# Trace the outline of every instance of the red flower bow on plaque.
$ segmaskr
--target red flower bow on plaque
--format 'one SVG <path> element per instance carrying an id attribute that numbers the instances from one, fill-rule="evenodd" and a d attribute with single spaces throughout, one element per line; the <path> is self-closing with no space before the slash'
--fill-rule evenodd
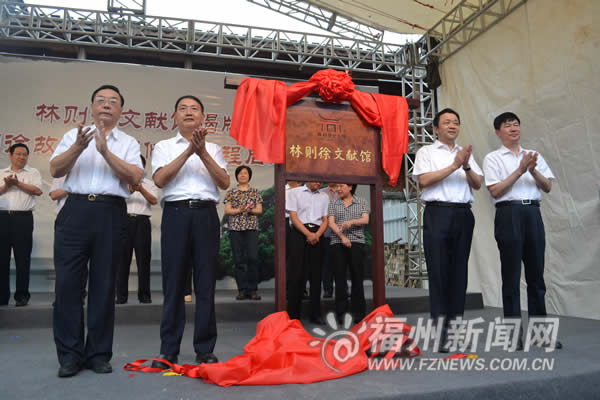
<path id="1" fill-rule="evenodd" d="M 329 69 L 319 71 L 312 76 L 308 81 L 317 84 L 317 87 L 314 89 L 325 102 L 339 103 L 350 99 L 355 89 L 355 85 L 350 77 L 345 72 Z"/>
<path id="2" fill-rule="evenodd" d="M 316 91 L 324 101 L 338 103 L 347 100 L 353 108 L 367 123 L 381 128 L 382 140 L 382 167 L 389 177 L 389 185 L 396 186 L 403 162 L 403 156 L 408 150 L 408 105 L 404 97 L 373 93 L 367 93 L 356 90 L 352 78 L 343 72 L 329 69 L 318 71 L 306 82 L 298 82 L 287 87 L 285 82 L 252 78 L 244 78 L 237 91 L 236 95 L 230 135 L 241 145 L 254 152 L 255 159 L 265 162 L 281 164 L 285 162 L 285 143 L 286 109 L 311 93 Z"/>

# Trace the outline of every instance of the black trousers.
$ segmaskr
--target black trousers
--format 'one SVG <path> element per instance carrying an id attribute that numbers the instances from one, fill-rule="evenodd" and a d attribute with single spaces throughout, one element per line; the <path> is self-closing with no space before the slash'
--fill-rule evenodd
<path id="1" fill-rule="evenodd" d="M 187 269 L 184 293 L 185 296 L 190 295 L 191 297 L 193 289 L 192 287 L 193 273 L 193 269 L 191 264 L 190 264 Z"/>
<path id="2" fill-rule="evenodd" d="M 98 360 L 110 360 L 112 353 L 114 322 L 115 279 L 116 267 L 122 255 L 122 246 L 126 233 L 126 205 L 123 199 L 90 202 L 69 196 L 55 221 L 54 253 L 54 261 L 56 273 L 56 296 L 53 325 L 55 341 L 60 364 Z M 87 337 L 84 343 L 84 319 L 82 299 L 82 276 L 89 263 L 87 322 Z"/>
<path id="3" fill-rule="evenodd" d="M 14 296 L 14 300 L 29 300 L 30 296 L 29 289 L 33 226 L 33 215 L 31 211 L 28 212 L 10 213 L 0 212 L 0 305 L 7 305 L 10 298 L 10 268 L 11 250 L 14 254 L 16 269 L 16 288 Z"/>
<path id="4" fill-rule="evenodd" d="M 127 225 L 127 236 L 124 244 L 123 255 L 117 271 L 116 286 L 116 295 L 118 300 L 127 301 L 128 295 L 128 285 L 130 269 L 133 252 L 135 251 L 138 274 L 138 299 L 145 297 L 151 298 L 150 283 L 151 243 L 151 225 L 149 216 L 139 215 L 135 216 L 129 215 Z"/>
<path id="5" fill-rule="evenodd" d="M 335 291 L 335 307 L 337 316 L 339 317 L 348 311 L 347 284 L 347 274 L 349 269 L 352 284 L 351 289 L 350 311 L 355 321 L 362 320 L 366 313 L 366 305 L 363 282 L 364 276 L 364 267 L 365 261 L 364 244 L 352 242 L 352 246 L 349 249 L 342 244 L 335 244 L 331 246 L 332 257 L 334 261 Z"/>
<path id="6" fill-rule="evenodd" d="M 505 317 L 521 317 L 520 292 L 521 262 L 523 261 L 527 286 L 528 302 L 528 315 L 533 316 L 546 316 L 545 296 L 546 288 L 543 276 L 544 270 L 545 232 L 539 207 L 528 205 L 508 205 L 496 209 L 494 224 L 495 237 L 500 254 L 501 264 L 503 309 Z"/>
<path id="7" fill-rule="evenodd" d="M 212 352 L 216 343 L 217 334 L 214 299 L 215 289 L 215 277 L 220 237 L 220 222 L 214 205 L 201 208 L 191 208 L 177 207 L 164 205 L 161 228 L 162 271 L 164 302 L 160 331 L 161 343 L 160 354 L 179 354 L 181 341 L 185 325 L 185 312 L 184 295 L 188 268 L 192 264 L 194 287 L 196 297 L 194 334 L 193 341 L 195 353 Z"/>
<path id="8" fill-rule="evenodd" d="M 330 243 L 330 237 L 323 236 L 321 239 L 323 241 L 322 250 L 323 248 L 322 261 L 322 265 L 321 270 L 323 291 L 326 293 L 332 293 L 334 288 L 334 263 L 332 255 L 332 249 Z"/>
<path id="9" fill-rule="evenodd" d="M 468 263 L 474 227 L 474 217 L 470 208 L 456 208 L 441 206 L 427 205 L 424 214 L 424 228 L 423 232 L 424 246 L 429 282 L 430 312 L 432 318 L 437 319 L 442 317 L 448 322 L 464 314 L 464 308 L 468 278 Z"/>
<path id="10" fill-rule="evenodd" d="M 249 295 L 257 292 L 257 288 L 259 279 L 258 260 L 258 230 L 253 230 L 237 231 L 229 230 L 229 236 L 233 255 L 233 259 L 236 267 L 235 273 L 236 283 L 239 291 Z"/>
<path id="11" fill-rule="evenodd" d="M 292 228 L 289 235 L 290 243 L 289 249 L 290 253 L 290 279 L 288 299 L 288 313 L 291 319 L 299 319 L 301 316 L 301 305 L 305 284 L 305 276 L 309 276 L 310 288 L 310 318 L 320 318 L 321 314 L 320 298 L 321 280 L 321 272 L 322 240 L 315 245 L 311 245 L 306 242 L 306 237 L 301 232 L 294 228 Z M 313 232 L 318 231 L 318 225 L 314 228 L 306 228 Z"/>

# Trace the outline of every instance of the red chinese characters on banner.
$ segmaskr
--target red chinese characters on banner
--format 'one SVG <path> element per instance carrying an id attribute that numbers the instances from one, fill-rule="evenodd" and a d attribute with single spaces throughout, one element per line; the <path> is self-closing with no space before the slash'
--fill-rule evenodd
<path id="1" fill-rule="evenodd" d="M 9 152 L 9 148 L 14 144 L 21 143 L 27 144 L 31 140 L 29 138 L 24 136 L 21 134 L 12 134 L 8 133 L 8 134 L 3 135 L 4 152 L 7 153 Z"/>
<path id="2" fill-rule="evenodd" d="M 264 165 L 264 163 L 254 158 L 254 154 L 252 150 L 249 150 L 248 153 L 248 157 L 245 162 L 245 164 L 256 165 Z"/>
<path id="3" fill-rule="evenodd" d="M 145 113 L 145 117 L 144 128 L 159 129 L 163 131 L 169 131 L 168 127 L 164 123 L 167 119 L 167 114 L 162 112 L 160 113 L 152 112 L 148 112 L 150 113 Z"/>
<path id="4" fill-rule="evenodd" d="M 38 154 L 51 154 L 55 151 L 55 147 L 59 139 L 53 137 L 47 136 L 39 136 L 34 138 L 34 144 L 33 153 Z"/>
<path id="5" fill-rule="evenodd" d="M 35 116 L 39 118 L 42 123 L 46 120 L 51 124 L 61 119 L 61 118 L 56 111 L 60 108 L 54 104 L 50 105 L 42 104 L 36 107 L 36 111 Z"/>
<path id="6" fill-rule="evenodd" d="M 225 161 L 229 164 L 234 165 L 240 165 L 244 164 L 249 165 L 264 165 L 264 163 L 254 158 L 253 151 L 249 151 L 241 146 L 235 145 L 225 145 L 221 147 Z M 242 150 L 245 154 L 247 151 L 247 156 L 242 156 Z"/>
<path id="7" fill-rule="evenodd" d="M 237 165 L 241 165 L 241 148 L 240 146 L 236 146 L 224 145 L 222 148 L 223 154 L 225 161 L 229 164 Z"/>
<path id="8" fill-rule="evenodd" d="M 127 110 L 129 111 L 123 111 L 121 115 L 121 118 L 118 124 L 119 128 L 124 128 L 130 125 L 134 128 L 137 129 L 141 128 L 141 125 L 135 122 L 135 118 L 139 117 L 142 114 L 131 109 Z"/>
<path id="9" fill-rule="evenodd" d="M 78 106 L 68 105 L 70 106 L 64 106 L 64 119 L 63 124 L 76 124 L 81 123 L 85 125 L 87 121 L 88 111 L 88 107 L 83 108 L 80 112 Z"/>
<path id="10" fill-rule="evenodd" d="M 174 117 L 175 117 L 176 112 L 173 112 L 170 117 L 170 118 L 172 122 L 171 130 L 174 131 L 177 127 L 177 125 Z"/>
<path id="11" fill-rule="evenodd" d="M 149 160 L 151 156 L 155 146 L 155 143 L 150 142 L 146 142 L 142 144 L 144 146 L 142 151 L 145 153 L 144 156 L 147 160 Z"/>
<path id="12" fill-rule="evenodd" d="M 213 133 L 213 134 L 217 132 L 218 126 L 218 114 L 212 113 L 207 113 L 205 118 L 204 125 L 206 127 L 209 134 Z"/>
<path id="13" fill-rule="evenodd" d="M 232 119 L 230 115 L 224 115 L 223 117 L 223 121 L 222 132 L 229 132 L 231 127 L 231 121 Z"/>
<path id="14" fill-rule="evenodd" d="M 155 129 L 167 133 L 177 130 L 177 125 L 175 121 L 175 111 L 170 116 L 168 112 L 156 111 L 141 112 L 130 108 L 122 112 L 118 125 L 119 128 L 127 128 L 135 130 Z M 36 119 L 43 123 L 52 124 L 62 121 L 63 125 L 77 124 L 81 123 L 85 125 L 93 123 L 89 111 L 89 106 L 64 105 L 48 104 L 40 104 L 35 106 L 34 115 Z M 231 115 L 225 115 L 217 113 L 206 113 L 203 126 L 208 129 L 208 133 L 213 134 L 228 134 L 230 130 L 232 121 Z"/>

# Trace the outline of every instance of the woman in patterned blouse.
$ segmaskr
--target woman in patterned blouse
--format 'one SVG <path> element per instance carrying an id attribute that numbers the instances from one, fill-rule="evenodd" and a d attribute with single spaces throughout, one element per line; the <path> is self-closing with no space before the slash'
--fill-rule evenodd
<path id="1" fill-rule="evenodd" d="M 230 189 L 225 196 L 225 214 L 229 216 L 229 234 L 233 257 L 236 268 L 236 281 L 238 289 L 237 301 L 246 299 L 259 300 L 262 298 L 257 294 L 257 288 L 259 276 L 258 269 L 258 215 L 262 214 L 262 196 L 256 189 L 249 186 L 252 175 L 252 171 L 250 167 L 243 165 L 235 169 L 235 176 L 238 183 L 237 188 Z"/>
<path id="2" fill-rule="evenodd" d="M 369 223 L 369 206 L 365 200 L 354 195 L 357 185 L 337 184 L 337 190 L 339 197 L 330 201 L 328 211 L 328 218 L 329 226 L 333 232 L 330 242 L 334 264 L 335 290 L 335 299 L 336 315 L 339 322 L 343 321 L 344 315 L 348 309 L 346 275 L 349 268 L 351 277 L 351 305 L 350 310 L 355 323 L 359 321 L 365 316 L 366 308 L 363 285 L 365 256 L 364 252 L 365 240 L 364 226 Z"/>

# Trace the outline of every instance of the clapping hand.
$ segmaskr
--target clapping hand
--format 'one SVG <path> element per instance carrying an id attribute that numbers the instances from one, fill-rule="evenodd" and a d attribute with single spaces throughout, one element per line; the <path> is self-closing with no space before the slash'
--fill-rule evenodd
<path id="1" fill-rule="evenodd" d="M 85 128 L 84 129 L 83 124 L 78 124 L 78 129 L 75 144 L 77 146 L 81 149 L 85 149 L 93 138 L 94 136 L 94 131 L 91 131 L 91 127 L 87 127 Z"/>
<path id="2" fill-rule="evenodd" d="M 195 153 L 200 156 L 205 150 L 205 138 L 208 133 L 208 129 L 205 127 L 200 127 L 202 128 L 197 128 L 193 131 L 191 139 L 191 143 L 193 147 Z"/>
<path id="3" fill-rule="evenodd" d="M 524 154 L 519 165 L 519 169 L 521 173 L 522 174 L 523 174 L 529 170 L 531 172 L 534 170 L 537 165 L 537 161 L 538 155 L 536 152 L 530 152 Z"/>
<path id="4" fill-rule="evenodd" d="M 453 164 L 456 169 L 463 167 L 466 165 L 468 166 L 468 162 L 470 155 L 471 150 L 472 152 L 472 146 L 467 146 L 469 147 L 464 147 L 458 150 L 455 157 Z"/>
<path id="5" fill-rule="evenodd" d="M 537 162 L 539 154 L 540 153 L 535 152 L 531 160 L 528 165 L 528 170 L 531 174 L 534 171 L 537 166 Z"/>
<path id="6" fill-rule="evenodd" d="M 19 181 L 18 180 L 17 176 L 13 174 L 14 175 L 10 175 L 4 178 L 5 185 L 8 187 L 15 186 L 17 186 Z"/>
<path id="7" fill-rule="evenodd" d="M 473 146 L 471 145 L 469 145 L 460 150 L 464 150 L 465 152 L 465 156 L 464 161 L 462 165 L 463 168 L 469 168 L 469 161 L 472 154 L 472 150 Z"/>

